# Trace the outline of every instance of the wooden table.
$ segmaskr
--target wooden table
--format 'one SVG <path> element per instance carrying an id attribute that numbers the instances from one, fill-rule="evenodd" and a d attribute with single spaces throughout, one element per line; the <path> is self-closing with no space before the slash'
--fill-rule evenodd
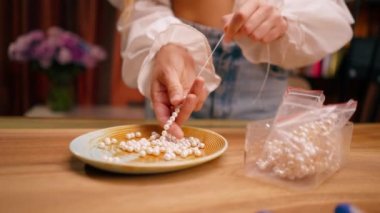
<path id="1" fill-rule="evenodd" d="M 229 142 L 229 148 L 223 156 L 209 163 L 189 169 L 170 173 L 154 175 L 120 175 L 101 171 L 85 165 L 70 154 L 68 147 L 73 138 L 96 128 L 100 128 L 139 121 L 106 120 L 57 120 L 13 118 L 0 118 L 0 212 L 143 212 L 153 211 L 162 212 L 254 212 L 265 209 L 275 212 L 332 212 L 337 203 L 344 202 L 354 203 L 367 212 L 380 212 L 380 124 L 357 124 L 354 128 L 354 135 L 348 162 L 344 168 L 316 189 L 309 191 L 290 191 L 246 177 L 243 171 L 243 151 L 245 132 L 245 122 L 199 121 L 189 124 L 195 126 L 207 127 L 225 136 Z"/>

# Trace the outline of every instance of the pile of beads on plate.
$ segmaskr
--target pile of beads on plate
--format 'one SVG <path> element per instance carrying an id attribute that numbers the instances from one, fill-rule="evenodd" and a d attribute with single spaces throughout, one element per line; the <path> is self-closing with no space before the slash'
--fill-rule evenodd
<path id="1" fill-rule="evenodd" d="M 163 153 L 163 159 L 168 161 L 176 159 L 177 157 L 186 158 L 189 156 L 193 156 L 198 157 L 203 155 L 203 149 L 205 148 L 205 144 L 201 142 L 198 138 L 192 137 L 178 139 L 168 133 L 164 135 L 160 135 L 156 132 L 152 132 L 151 136 L 148 138 L 141 137 L 141 132 L 133 132 L 131 133 L 127 133 L 125 137 L 126 137 L 127 141 L 122 141 L 118 142 L 115 138 L 110 138 L 108 137 L 99 142 L 98 148 L 113 152 L 117 149 L 127 152 L 132 153 L 137 153 L 141 158 L 145 157 L 149 155 L 158 157 Z"/>
<path id="2" fill-rule="evenodd" d="M 334 123 L 337 122 L 337 117 L 334 113 L 330 118 L 318 120 L 294 127 L 292 131 L 279 133 L 278 135 L 267 140 L 264 145 L 262 155 L 256 162 L 257 165 L 260 170 L 269 170 L 279 177 L 292 180 L 296 179 L 300 179 L 317 173 L 321 173 L 327 170 L 335 170 L 339 168 L 340 164 L 337 143 L 331 135 Z"/>

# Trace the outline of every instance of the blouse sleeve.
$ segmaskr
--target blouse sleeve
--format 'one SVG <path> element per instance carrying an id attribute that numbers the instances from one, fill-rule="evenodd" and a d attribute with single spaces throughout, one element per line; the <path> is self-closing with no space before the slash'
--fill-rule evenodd
<path id="1" fill-rule="evenodd" d="M 123 8 L 123 12 L 118 23 L 118 29 L 122 36 L 123 41 L 122 48 L 122 57 L 123 59 L 122 72 L 123 79 L 126 84 L 132 87 L 137 87 L 144 96 L 150 98 L 150 87 L 152 66 L 155 55 L 161 47 L 169 43 L 179 44 L 187 49 L 193 57 L 196 65 L 196 69 L 199 71 L 206 61 L 207 56 L 211 53 L 210 47 L 207 40 L 203 34 L 192 27 L 183 23 L 175 17 L 170 8 L 169 1 L 158 1 L 140 0 L 131 5 L 127 5 Z M 216 74 L 212 62 L 211 61 L 201 75 L 205 80 L 207 89 L 210 92 L 216 89 L 221 80 Z"/>
<path id="2" fill-rule="evenodd" d="M 272 2 L 277 2 L 277 5 L 288 22 L 288 29 L 285 35 L 279 39 L 268 44 L 268 49 L 266 44 L 254 42 L 246 38 L 241 39 L 236 41 L 242 49 L 245 56 L 251 62 L 256 63 L 269 62 L 285 68 L 295 68 L 307 65 L 319 60 L 328 54 L 334 52 L 343 46 L 351 39 L 353 34 L 351 26 L 354 21 L 346 5 L 343 0 L 272 0 Z"/>

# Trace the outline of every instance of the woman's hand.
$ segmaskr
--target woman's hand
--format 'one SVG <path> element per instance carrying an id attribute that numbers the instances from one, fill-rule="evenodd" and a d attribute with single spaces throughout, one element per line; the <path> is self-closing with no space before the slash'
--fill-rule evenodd
<path id="1" fill-rule="evenodd" d="M 265 2 L 257 0 L 240 0 L 237 4 L 239 5 L 236 11 L 223 17 L 223 20 L 225 24 L 224 30 L 225 32 L 225 41 L 230 42 L 235 36 L 239 37 L 242 36 L 249 37 L 253 41 L 268 43 L 278 39 L 279 38 L 284 35 L 288 27 L 287 20 L 281 16 L 280 11 L 276 7 L 269 4 Z"/>
<path id="2" fill-rule="evenodd" d="M 199 111 L 202 107 L 208 95 L 203 78 L 198 77 L 196 80 L 197 73 L 194 61 L 192 57 L 186 49 L 178 45 L 173 44 L 169 44 L 162 47 L 156 55 L 153 70 L 151 90 L 151 98 L 155 115 L 161 126 L 163 126 L 168 120 L 174 110 L 175 106 L 182 104 L 180 112 L 174 123 L 169 130 L 170 133 L 178 138 L 183 138 L 183 133 L 180 127 L 190 116 L 193 111 Z"/>

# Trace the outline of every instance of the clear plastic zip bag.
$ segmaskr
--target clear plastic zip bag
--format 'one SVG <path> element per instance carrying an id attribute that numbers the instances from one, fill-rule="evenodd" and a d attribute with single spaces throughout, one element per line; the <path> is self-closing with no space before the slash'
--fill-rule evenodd
<path id="1" fill-rule="evenodd" d="M 255 177 L 265 181 L 269 181 L 298 188 L 308 188 L 317 186 L 341 168 L 349 151 L 351 140 L 353 125 L 349 120 L 355 111 L 357 103 L 351 100 L 346 103 L 340 104 L 323 106 L 324 96 L 321 91 L 312 91 L 290 88 L 285 94 L 281 105 L 274 120 L 270 120 L 255 122 L 248 124 L 245 145 L 245 170 L 247 175 Z"/>

